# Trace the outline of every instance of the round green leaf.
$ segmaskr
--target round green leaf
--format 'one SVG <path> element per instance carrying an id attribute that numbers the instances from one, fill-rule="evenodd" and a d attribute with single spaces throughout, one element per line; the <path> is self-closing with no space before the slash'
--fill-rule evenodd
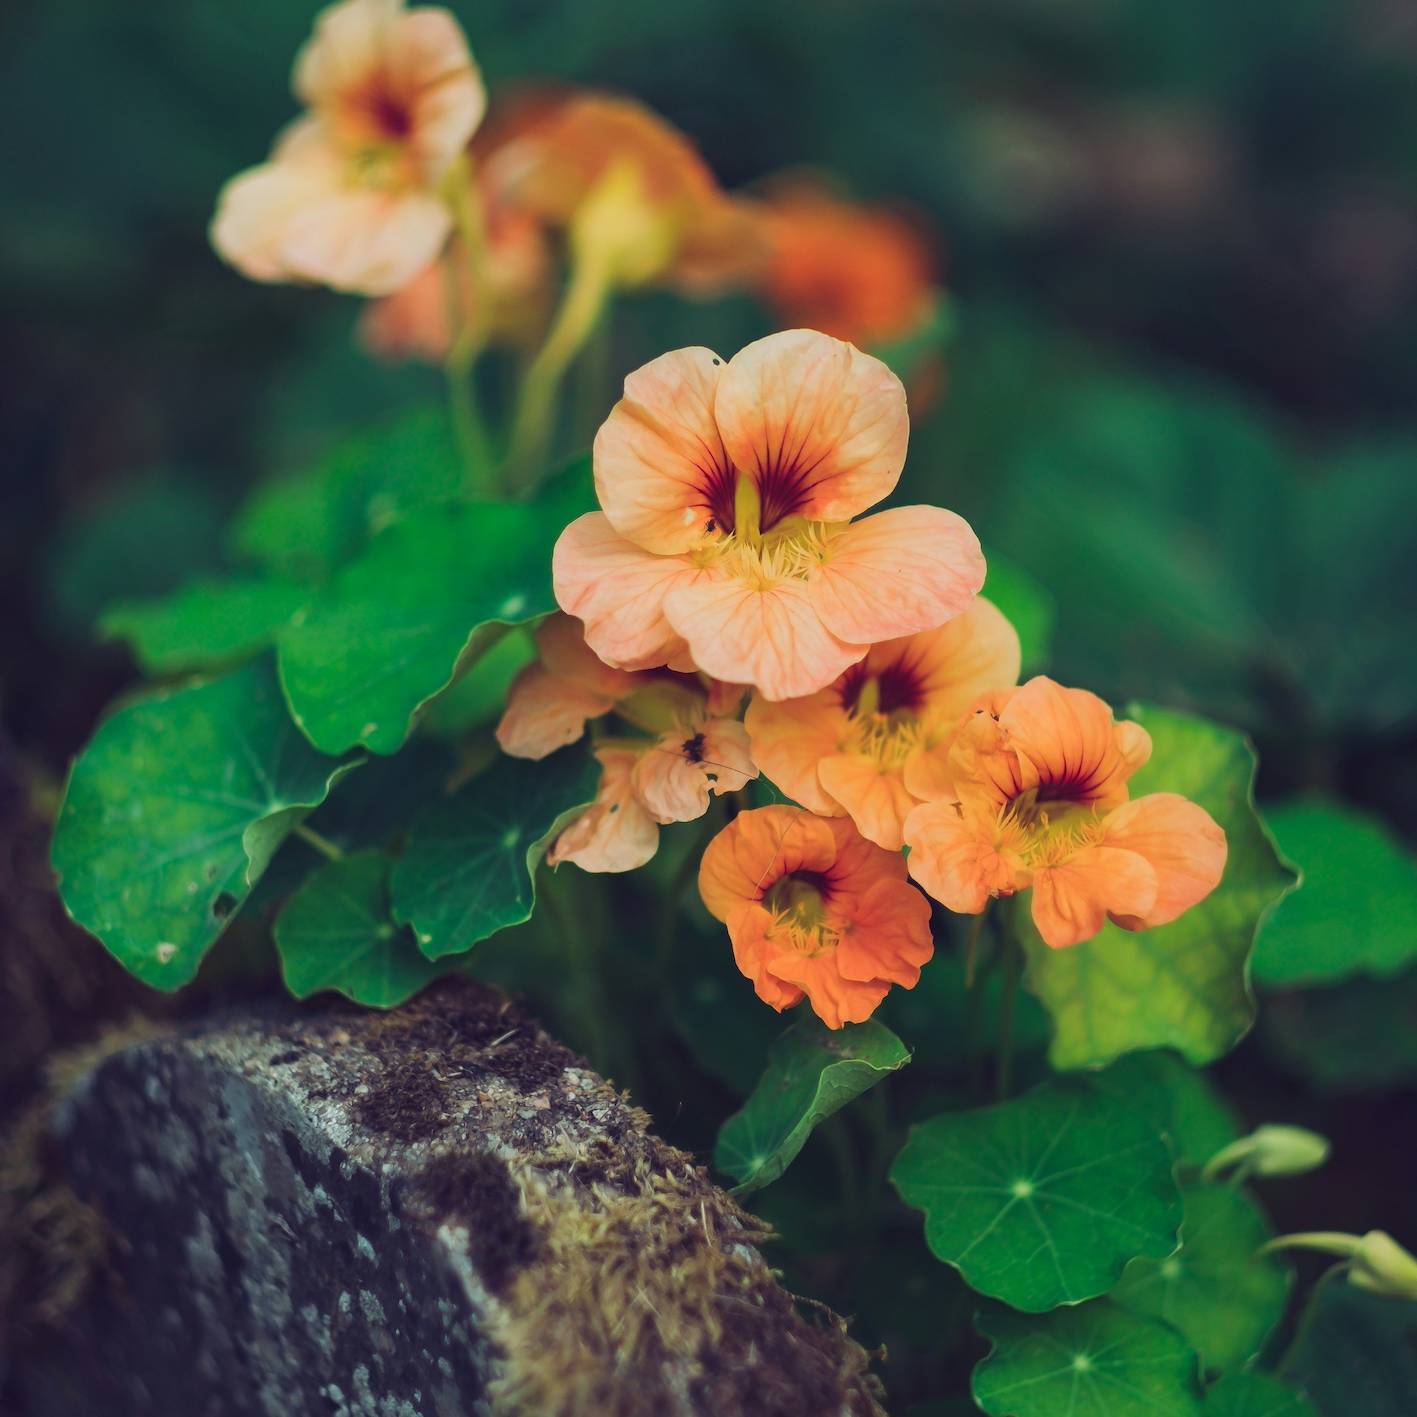
<path id="1" fill-rule="evenodd" d="M 976 1327 L 995 1344 L 992 1353 L 973 1370 L 972 1390 L 978 1406 L 994 1417 L 1201 1417 L 1203 1410 L 1195 1356 L 1181 1336 L 1164 1324 L 1130 1314 L 1104 1300 L 1037 1316 L 1016 1314 L 992 1306 L 978 1316 Z"/>
<path id="2" fill-rule="evenodd" d="M 1387 1087 L 1417 1078 L 1417 966 L 1394 979 L 1380 982 L 1360 977 L 1334 987 L 1286 993 L 1269 998 L 1261 1015 L 1260 1036 L 1268 1052 L 1288 1069 L 1304 1077 L 1321 1092 L 1352 1093 Z"/>
<path id="3" fill-rule="evenodd" d="M 1223 1378 L 1206 1392 L 1205 1417 L 1317 1417 L 1316 1411 L 1305 1396 L 1275 1379 L 1259 1373 L 1236 1373 Z"/>
<path id="4" fill-rule="evenodd" d="M 162 599 L 122 602 L 103 612 L 98 629 L 103 638 L 128 640 L 139 664 L 149 673 L 166 674 L 228 665 L 247 659 L 270 643 L 279 630 L 308 599 L 308 591 L 284 581 L 198 581 Z"/>
<path id="5" fill-rule="evenodd" d="M 817 1125 L 910 1060 L 910 1051 L 889 1029 L 874 1020 L 830 1030 L 814 1017 L 801 1020 L 786 1030 L 770 1050 L 767 1067 L 743 1109 L 728 1119 L 720 1130 L 714 1154 L 715 1167 L 736 1179 L 735 1194 L 745 1194 L 776 1181 L 794 1160 Z"/>
<path id="6" fill-rule="evenodd" d="M 344 440 L 313 468 L 301 475 L 277 477 L 257 488 L 238 515 L 233 536 L 236 550 L 284 575 L 299 578 L 323 578 L 359 550 L 369 537 L 418 509 L 454 498 L 463 483 L 464 472 L 447 413 L 441 406 L 415 410 Z"/>
<path id="7" fill-rule="evenodd" d="M 1338 803 L 1313 799 L 1290 802 L 1267 809 L 1264 816 L 1283 853 L 1302 870 L 1302 888 L 1282 900 L 1265 922 L 1256 941 L 1253 963 L 1255 979 L 1270 986 L 1336 982 L 1361 973 L 1386 979 L 1417 959 L 1417 858 L 1378 818 Z"/>
<path id="8" fill-rule="evenodd" d="M 1172 1052 L 1160 1050 L 1131 1054 L 1087 1079 L 1092 1086 L 1141 1110 L 1157 1129 L 1167 1135 L 1179 1163 L 1198 1168 L 1241 1134 L 1233 1115 L 1201 1074 L 1184 1063 Z"/>
<path id="9" fill-rule="evenodd" d="M 1292 1277 L 1289 1268 L 1271 1257 L 1256 1257 L 1256 1252 L 1271 1235 L 1264 1217 L 1243 1191 L 1222 1185 L 1194 1185 L 1183 1190 L 1185 1209 L 1179 1252 L 1165 1259 L 1134 1259 L 1112 1294 L 1114 1301 L 1130 1311 L 1165 1320 L 1185 1336 L 1211 1371 L 1237 1370 L 1256 1355 L 1285 1310 Z"/>
<path id="10" fill-rule="evenodd" d="M 1286 1359 L 1286 1376 L 1305 1392 L 1323 1417 L 1412 1417 L 1417 1389 L 1417 1302 L 1406 1302 L 1367 1292 L 1337 1278 L 1314 1289 L 1309 1302 L 1313 1307 L 1311 1323 L 1307 1313 L 1300 1322 L 1305 1325 L 1292 1361 Z"/>
<path id="11" fill-rule="evenodd" d="M 1175 791 L 1202 805 L 1228 834 L 1228 858 L 1223 879 L 1208 898 L 1169 925 L 1134 934 L 1109 924 L 1093 939 L 1067 949 L 1048 949 L 1021 908 L 1013 913 L 1028 955 L 1026 982 L 1052 1016 L 1055 1032 L 1049 1057 L 1057 1069 L 1097 1067 L 1131 1050 L 1170 1047 L 1200 1066 L 1224 1054 L 1248 1030 L 1255 1013 L 1247 979 L 1247 961 L 1256 929 L 1274 904 L 1293 886 L 1294 874 L 1279 858 L 1253 805 L 1254 752 L 1244 735 L 1198 718 L 1162 709 L 1131 706 L 1125 713 L 1150 731 L 1154 747 L 1150 762 L 1132 779 L 1133 798 L 1155 791 Z"/>
<path id="12" fill-rule="evenodd" d="M 134 975 L 159 988 L 172 990 L 192 979 L 204 954 L 246 897 L 281 842 L 350 767 L 314 752 L 290 723 L 269 658 L 263 658 L 226 677 L 130 703 L 107 718 L 72 769 L 53 844 L 53 860 L 64 902 L 73 918 L 97 937 Z"/>
<path id="13" fill-rule="evenodd" d="M 1174 1252 L 1183 1209 L 1166 1140 L 1136 1109 L 1077 1082 L 1049 1082 L 1013 1101 L 972 1112 L 940 1115 L 914 1128 L 891 1170 L 891 1179 L 905 1202 L 926 1212 L 925 1240 L 938 1258 L 955 1266 L 974 1289 L 1024 1311 L 1037 1312 L 1091 1298 L 1112 1289 L 1129 1260 L 1141 1255 L 1160 1259 Z"/>
<path id="14" fill-rule="evenodd" d="M 361 1004 L 387 1009 L 404 1001 L 444 971 L 420 954 L 410 932 L 391 920 L 388 885 L 391 862 L 381 851 L 365 850 L 324 865 L 288 900 L 273 928 L 285 982 L 295 996 L 302 999 L 323 990 L 333 990 Z"/>
<path id="15" fill-rule="evenodd" d="M 362 555 L 341 570 L 330 585 L 283 630 L 279 642 L 281 680 L 297 724 L 317 748 L 337 753 L 359 743 L 378 753 L 395 753 L 406 739 L 419 709 L 443 689 L 490 644 L 501 626 L 535 618 L 555 608 L 550 583 L 550 548 L 561 527 L 548 527 L 539 508 L 530 504 L 450 505 L 413 514 L 376 537 Z"/>
<path id="16" fill-rule="evenodd" d="M 530 919 L 535 901 L 534 873 L 552 839 L 595 796 L 599 765 L 577 744 L 538 762 L 503 757 L 453 797 L 434 804 L 415 819 L 404 854 L 392 874 L 393 917 L 412 925 L 422 952 L 431 959 L 465 951 L 503 928 Z"/>
<path id="17" fill-rule="evenodd" d="M 420 720 L 420 732 L 448 739 L 454 739 L 493 722 L 501 715 L 509 688 L 520 670 L 536 658 L 535 642 L 527 629 L 512 629 L 494 642 L 480 657 L 475 666 L 429 702 Z"/>

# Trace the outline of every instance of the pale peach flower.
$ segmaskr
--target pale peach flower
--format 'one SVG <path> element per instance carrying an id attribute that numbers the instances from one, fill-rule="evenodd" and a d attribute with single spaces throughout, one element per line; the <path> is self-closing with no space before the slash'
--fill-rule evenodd
<path id="1" fill-rule="evenodd" d="M 1115 721 L 1107 705 L 1087 691 L 1065 688 L 1040 675 L 1019 688 L 986 695 L 962 724 L 948 751 L 951 797 L 913 808 L 904 827 L 910 875 L 953 912 L 980 913 L 991 899 L 1032 887 L 1032 919 L 1044 941 L 1056 949 L 1094 937 L 1108 919 L 1128 931 L 1168 924 L 1211 892 L 1221 879 L 1227 855 L 1226 834 L 1200 806 L 1166 791 L 1129 800 L 1128 779 L 1149 759 L 1151 740 L 1139 724 Z"/>
<path id="2" fill-rule="evenodd" d="M 824 819 L 796 807 L 774 806 L 741 813 L 709 844 L 700 866 L 699 889 L 708 911 L 727 926 L 739 971 L 752 981 L 759 998 L 781 1012 L 807 996 L 814 1012 L 832 1029 L 869 1018 L 893 984 L 912 988 L 933 952 L 929 902 L 909 884 L 901 856 L 865 841 L 845 818 Z"/>
<path id="3" fill-rule="evenodd" d="M 633 775 L 640 753 L 615 747 L 600 748 L 595 754 L 603 769 L 596 802 L 561 832 L 547 853 L 546 862 L 554 868 L 564 862 L 571 862 L 587 872 L 627 872 L 646 864 L 656 853 L 660 828 L 634 792 Z"/>
<path id="4" fill-rule="evenodd" d="M 981 597 L 962 614 L 937 629 L 875 645 L 866 656 L 825 689 L 805 698 L 776 702 L 754 695 L 745 718 L 754 758 L 764 775 L 795 801 L 819 814 L 850 816 L 863 837 L 891 851 L 902 848 L 904 819 L 917 804 L 950 792 L 947 756 L 956 725 L 982 693 L 1015 684 L 1021 663 L 1018 634 L 994 605 Z"/>
<path id="5" fill-rule="evenodd" d="M 627 871 L 649 860 L 658 846 L 658 825 L 691 820 L 705 814 L 711 795 L 738 791 L 757 775 L 744 726 L 734 718 L 743 697 L 742 688 L 668 670 L 630 673 L 606 666 L 586 647 L 578 620 L 554 613 L 537 628 L 538 660 L 522 669 L 509 691 L 507 706 L 495 732 L 499 744 L 508 755 L 539 760 L 584 736 L 588 722 L 613 713 L 628 727 L 646 735 L 602 740 L 596 754 L 603 767 L 598 801 L 562 832 L 548 857 L 552 865 L 567 859 L 589 871 Z"/>
<path id="6" fill-rule="evenodd" d="M 976 536 L 957 514 L 929 506 L 901 507 L 851 521 L 894 489 L 904 461 L 909 428 L 904 389 L 887 366 L 840 340 L 799 329 L 754 342 L 726 363 L 706 348 L 683 349 L 660 357 L 626 378 L 624 394 L 594 440 L 594 473 L 601 511 L 580 517 L 562 533 L 552 560 L 559 605 L 585 622 L 586 641 L 605 662 L 628 670 L 688 661 L 713 678 L 750 685 L 773 701 L 816 693 L 864 657 L 873 643 L 936 628 L 967 609 L 983 582 L 985 566 Z"/>
<path id="7" fill-rule="evenodd" d="M 210 233 L 222 257 L 254 280 L 319 282 L 340 290 L 381 296 L 404 286 L 436 260 L 452 229 L 452 215 L 440 189 L 450 166 L 464 150 L 486 107 L 483 86 L 456 20 L 445 9 L 404 9 L 401 0 L 344 0 L 319 14 L 313 35 L 297 56 L 292 87 L 309 111 L 281 134 L 267 162 L 230 180 L 221 193 Z"/>

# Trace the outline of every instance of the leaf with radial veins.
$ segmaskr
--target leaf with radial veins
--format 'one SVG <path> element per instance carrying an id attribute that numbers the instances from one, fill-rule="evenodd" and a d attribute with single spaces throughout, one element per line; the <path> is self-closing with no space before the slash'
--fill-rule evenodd
<path id="1" fill-rule="evenodd" d="M 1318 1413 L 1305 1396 L 1271 1377 L 1260 1373 L 1236 1373 L 1223 1378 L 1207 1391 L 1204 1412 L 1206 1417 L 1318 1417 Z"/>
<path id="2" fill-rule="evenodd" d="M 278 631 L 309 598 L 309 590 L 283 581 L 248 580 L 240 581 L 198 581 L 160 599 L 122 602 L 105 610 L 98 624 L 102 638 L 127 640 L 139 665 L 150 674 L 169 674 L 237 664 L 270 645 Z"/>
<path id="3" fill-rule="evenodd" d="M 1241 1134 L 1236 1119 L 1202 1074 L 1188 1066 L 1169 1050 L 1130 1054 L 1103 1070 L 1086 1076 L 1089 1085 L 1142 1111 L 1159 1131 L 1166 1133 L 1179 1163 L 1198 1168 Z"/>
<path id="4" fill-rule="evenodd" d="M 357 1003 L 382 1008 L 397 1006 L 445 971 L 421 955 L 409 930 L 395 923 L 390 915 L 388 882 L 391 860 L 379 850 L 365 850 L 323 865 L 289 899 L 275 922 L 274 933 L 284 980 L 295 997 L 303 999 L 323 990 L 334 990 Z"/>
<path id="5" fill-rule="evenodd" d="M 71 772 L 53 843 L 53 861 L 68 912 L 141 980 L 162 989 L 173 990 L 193 978 L 202 957 L 247 896 L 281 842 L 355 762 L 337 762 L 314 751 L 289 721 L 269 658 L 263 658 L 229 676 L 128 703 L 103 722 Z"/>
<path id="6" fill-rule="evenodd" d="M 1257 982 L 1275 987 L 1338 982 L 1360 973 L 1387 979 L 1417 960 L 1417 858 L 1378 818 L 1343 804 L 1308 798 L 1267 808 L 1264 816 L 1282 851 L 1303 871 L 1303 887 L 1282 901 L 1265 921 L 1255 944 L 1253 968 Z"/>
<path id="7" fill-rule="evenodd" d="M 1132 706 L 1125 713 L 1148 730 L 1154 743 L 1152 758 L 1131 781 L 1133 799 L 1157 791 L 1177 792 L 1203 806 L 1227 833 L 1228 857 L 1223 878 L 1210 896 L 1171 924 L 1134 934 L 1107 923 L 1097 937 L 1067 949 L 1049 949 L 1033 929 L 1025 897 L 1012 913 L 1028 956 L 1025 982 L 1050 1013 L 1055 1028 L 1049 1059 L 1056 1069 L 1098 1067 L 1132 1050 L 1171 1047 L 1199 1066 L 1226 1053 L 1254 1022 L 1254 1003 L 1247 984 L 1247 963 L 1255 933 L 1268 912 L 1294 884 L 1294 872 L 1280 860 L 1253 804 L 1254 750 L 1242 734 L 1195 717 L 1163 709 Z"/>
<path id="8" fill-rule="evenodd" d="M 971 1112 L 941 1114 L 913 1128 L 891 1171 L 891 1180 L 906 1203 L 925 1212 L 925 1239 L 936 1257 L 955 1266 L 974 1289 L 1019 1309 L 1036 1312 L 1106 1294 L 1135 1256 L 1163 1258 L 1175 1251 L 1182 1214 L 1181 1197 L 1172 1174 L 1172 1154 L 1164 1137 L 1140 1112 L 1077 1081 L 1049 1082 L 1012 1101 Z"/>
<path id="9" fill-rule="evenodd" d="M 1285 1310 L 1292 1278 L 1289 1267 L 1274 1257 L 1255 1255 L 1271 1234 L 1265 1219 L 1243 1191 L 1226 1186 L 1197 1184 L 1183 1189 L 1185 1211 L 1179 1252 L 1162 1260 L 1138 1259 L 1129 1264 L 1111 1298 L 1127 1310 L 1166 1321 L 1186 1337 L 1210 1371 L 1235 1371 L 1256 1355 Z"/>
<path id="10" fill-rule="evenodd" d="M 1102 1300 L 1040 1316 L 1016 1314 L 992 1305 L 979 1314 L 975 1327 L 995 1344 L 992 1353 L 973 1370 L 972 1391 L 979 1408 L 995 1417 L 1167 1417 L 1204 1417 L 1196 1358 L 1182 1337 L 1163 1324 L 1130 1314 Z"/>
<path id="11" fill-rule="evenodd" d="M 504 757 L 452 797 L 431 805 L 414 821 L 404 853 L 394 870 L 391 886 L 394 918 L 413 926 L 421 951 L 431 959 L 465 951 L 503 928 L 531 919 L 535 901 L 534 873 L 555 835 L 595 796 L 600 771 L 595 759 L 578 743 L 536 762 Z"/>
<path id="12" fill-rule="evenodd" d="M 909 1061 L 911 1052 L 886 1026 L 871 1020 L 832 1031 L 813 1017 L 790 1026 L 770 1049 L 767 1068 L 741 1111 L 729 1118 L 720 1129 L 714 1155 L 715 1167 L 736 1179 L 734 1194 L 742 1194 L 764 1187 L 779 1178 L 798 1154 L 817 1125 Z"/>

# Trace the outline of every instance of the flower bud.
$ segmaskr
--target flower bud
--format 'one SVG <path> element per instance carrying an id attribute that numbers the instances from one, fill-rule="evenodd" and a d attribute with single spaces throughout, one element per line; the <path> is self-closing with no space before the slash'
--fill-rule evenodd
<path id="1" fill-rule="evenodd" d="M 1350 1282 L 1368 1291 L 1399 1299 L 1417 1300 L 1417 1259 L 1385 1232 L 1374 1230 L 1363 1235 L 1353 1253 L 1349 1272 Z"/>
<path id="2" fill-rule="evenodd" d="M 577 261 L 600 263 L 618 287 L 638 286 L 662 274 L 673 258 L 679 232 L 673 212 L 650 197 L 642 173 L 630 162 L 615 162 L 589 192 L 572 219 L 568 238 Z"/>
<path id="3" fill-rule="evenodd" d="M 1278 1124 L 1263 1124 L 1247 1136 L 1228 1145 L 1215 1154 L 1202 1170 L 1202 1177 L 1209 1182 L 1233 1167 L 1243 1175 L 1286 1176 L 1301 1174 L 1321 1166 L 1328 1158 L 1331 1146 L 1325 1137 L 1303 1128 Z"/>

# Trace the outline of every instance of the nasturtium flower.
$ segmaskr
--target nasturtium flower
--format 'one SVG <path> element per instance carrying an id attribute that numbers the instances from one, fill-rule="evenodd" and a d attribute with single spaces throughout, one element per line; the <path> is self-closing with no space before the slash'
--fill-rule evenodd
<path id="1" fill-rule="evenodd" d="M 830 1029 L 869 1018 L 893 984 L 912 988 L 933 951 L 929 902 L 909 883 L 902 858 L 863 839 L 846 818 L 822 818 L 797 807 L 773 806 L 740 813 L 707 847 L 699 871 L 700 892 L 708 911 L 727 926 L 737 965 L 763 1001 L 780 1011 L 807 998 L 813 1010 Z"/>
<path id="2" fill-rule="evenodd" d="M 596 749 L 603 772 L 596 802 L 562 832 L 548 854 L 550 864 L 569 860 L 589 871 L 625 871 L 646 863 L 657 849 L 659 825 L 695 819 L 706 812 L 711 795 L 737 791 L 757 775 L 746 731 L 736 717 L 743 695 L 742 688 L 668 670 L 631 673 L 607 667 L 586 647 L 578 621 L 557 613 L 544 620 L 537 630 L 538 660 L 522 669 L 509 691 L 507 705 L 496 732 L 499 745 L 510 755 L 538 760 L 584 736 L 588 723 L 614 713 L 628 735 L 601 738 Z"/>
<path id="3" fill-rule="evenodd" d="M 224 259 L 255 280 L 313 282 L 356 293 L 383 295 L 402 288 L 435 260 L 451 233 L 453 218 L 441 186 L 484 115 L 485 90 L 456 19 L 438 7 L 404 10 L 402 0 L 345 0 L 319 13 L 313 34 L 296 59 L 292 87 L 309 112 L 281 133 L 268 161 L 235 177 L 223 188 L 211 229 L 212 242 Z"/>
<path id="4" fill-rule="evenodd" d="M 441 256 L 398 291 L 370 302 L 361 317 L 359 331 L 362 343 L 372 353 L 387 361 L 416 360 L 439 364 L 446 360 L 461 330 L 480 323 L 485 339 L 505 344 L 528 344 L 545 321 L 551 292 L 550 256 L 541 227 L 527 213 L 507 212 L 497 215 L 487 210 L 486 239 L 479 265 L 481 288 L 476 288 L 468 254 L 456 237 Z"/>
<path id="5" fill-rule="evenodd" d="M 1021 663 L 1017 631 L 994 605 L 981 597 L 965 612 L 937 629 L 879 643 L 828 687 L 808 697 L 776 702 L 754 695 L 745 717 L 754 757 L 762 773 L 792 799 L 819 815 L 849 815 L 863 836 L 889 851 L 902 848 L 905 817 L 917 804 L 949 793 L 947 758 L 954 731 L 967 709 L 985 692 L 1015 684 Z"/>
<path id="6" fill-rule="evenodd" d="M 604 662 L 624 669 L 692 665 L 715 679 L 751 685 L 772 701 L 814 694 L 864 658 L 874 643 L 937 628 L 968 608 L 983 582 L 985 567 L 977 538 L 962 517 L 937 507 L 907 506 L 852 520 L 894 490 L 909 441 L 906 398 L 899 380 L 882 362 L 822 333 L 796 329 L 757 340 L 726 362 L 705 347 L 673 351 L 634 372 L 594 443 L 594 475 L 601 511 L 582 515 L 561 534 L 552 559 L 555 590 L 561 608 L 584 621 L 586 641 Z"/>
<path id="7" fill-rule="evenodd" d="M 770 253 L 762 274 L 762 291 L 766 302 L 783 323 L 810 327 L 863 346 L 881 345 L 907 337 L 929 321 L 937 304 L 935 261 L 929 242 L 919 226 L 891 209 L 853 202 L 838 195 L 825 184 L 807 177 L 781 179 L 764 194 L 763 222 Z"/>
<path id="8" fill-rule="evenodd" d="M 1107 920 L 1134 932 L 1170 922 L 1207 896 L 1220 881 L 1228 851 L 1224 832 L 1201 807 L 1174 793 L 1160 792 L 1130 800 L 1128 780 L 1150 757 L 1150 737 L 1138 723 L 1115 721 L 1109 706 L 1092 694 L 1039 676 L 1019 687 L 987 694 L 964 718 L 949 749 L 946 768 L 951 790 L 944 798 L 915 807 L 904 822 L 910 874 L 934 898 L 956 913 L 980 913 L 991 899 L 1032 887 L 1032 921 L 1049 947 L 1064 948 L 1092 938 Z"/>
<path id="9" fill-rule="evenodd" d="M 663 279 L 691 293 L 712 293 L 744 280 L 758 268 L 765 254 L 759 222 L 749 206 L 726 195 L 688 137 L 634 99 L 586 92 L 546 103 L 536 119 L 488 163 L 493 181 L 505 199 L 534 213 L 549 226 L 565 230 L 578 258 L 605 263 L 612 284 L 632 286 Z"/>

